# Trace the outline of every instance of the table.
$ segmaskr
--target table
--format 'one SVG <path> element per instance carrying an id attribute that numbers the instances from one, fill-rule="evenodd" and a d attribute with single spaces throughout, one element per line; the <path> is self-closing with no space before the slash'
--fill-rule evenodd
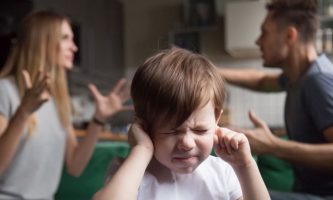
<path id="1" fill-rule="evenodd" d="M 127 134 L 113 134 L 112 132 L 108 131 L 103 131 L 99 133 L 99 139 L 102 140 L 119 141 L 127 141 Z M 75 129 L 75 132 L 78 137 L 84 137 L 86 134 L 86 130 L 82 129 Z"/>

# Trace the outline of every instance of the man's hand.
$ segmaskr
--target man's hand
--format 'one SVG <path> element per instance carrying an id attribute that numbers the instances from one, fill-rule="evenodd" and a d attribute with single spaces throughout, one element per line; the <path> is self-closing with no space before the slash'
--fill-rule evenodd
<path id="1" fill-rule="evenodd" d="M 256 155 L 266 154 L 270 154 L 270 152 L 273 148 L 277 141 L 277 137 L 272 134 L 267 125 L 264 121 L 256 117 L 254 113 L 250 110 L 249 113 L 249 117 L 255 126 L 255 128 L 251 129 L 232 128 L 232 130 L 243 133 L 246 135 L 249 141 L 252 153 Z"/>

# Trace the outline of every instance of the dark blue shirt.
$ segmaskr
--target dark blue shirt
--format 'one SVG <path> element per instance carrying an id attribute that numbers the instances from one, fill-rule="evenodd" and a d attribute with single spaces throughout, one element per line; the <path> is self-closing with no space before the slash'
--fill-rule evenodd
<path id="1" fill-rule="evenodd" d="M 298 79 L 294 85 L 291 85 L 286 76 L 282 74 L 279 79 L 280 86 L 287 91 L 287 96 L 285 104 L 285 122 L 288 135 L 291 140 L 304 143 L 317 144 L 328 143 L 323 134 L 324 130 L 333 125 L 333 66 L 330 60 L 323 54 L 313 61 L 307 71 Z M 303 165 L 293 164 L 295 177 L 294 191 L 326 196 L 324 195 L 333 195 L 333 174 L 326 173 L 321 171 L 315 170 L 305 167 Z"/>

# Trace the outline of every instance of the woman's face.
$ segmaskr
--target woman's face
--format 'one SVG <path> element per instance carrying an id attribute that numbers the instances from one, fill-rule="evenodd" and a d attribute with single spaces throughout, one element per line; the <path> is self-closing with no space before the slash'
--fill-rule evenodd
<path id="1" fill-rule="evenodd" d="M 71 69 L 73 66 L 74 54 L 78 49 L 73 40 L 74 36 L 70 25 L 67 21 L 64 21 L 62 24 L 61 30 L 62 34 L 60 45 L 59 60 L 59 66 L 67 69 Z"/>

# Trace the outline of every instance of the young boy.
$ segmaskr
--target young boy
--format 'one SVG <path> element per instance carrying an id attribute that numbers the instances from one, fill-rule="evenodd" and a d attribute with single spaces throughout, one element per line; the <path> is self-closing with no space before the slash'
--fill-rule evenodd
<path id="1" fill-rule="evenodd" d="M 248 140 L 244 135 L 227 129 L 218 127 L 217 123 L 222 113 L 222 109 L 225 96 L 225 88 L 224 83 L 215 66 L 203 56 L 178 48 L 174 48 L 162 51 L 151 57 L 138 69 L 133 79 L 131 93 L 136 113 L 135 121 L 129 132 L 129 142 L 132 148 L 126 159 L 116 158 L 111 161 L 106 176 L 106 185 L 94 195 L 93 200 L 126 200 L 130 199 L 151 200 L 211 200 L 215 199 L 228 200 L 244 199 L 257 200 L 263 200 L 270 199 L 256 164 L 251 155 Z M 218 157 L 209 156 L 213 146 Z"/>

